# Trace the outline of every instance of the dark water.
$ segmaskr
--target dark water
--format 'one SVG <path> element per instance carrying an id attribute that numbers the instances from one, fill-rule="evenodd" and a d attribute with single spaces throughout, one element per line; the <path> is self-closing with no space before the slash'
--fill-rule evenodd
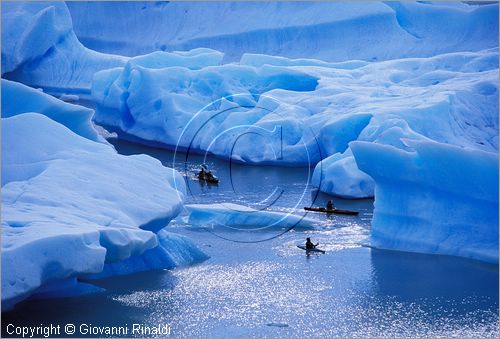
<path id="1" fill-rule="evenodd" d="M 159 336 L 188 337 L 420 337 L 498 337 L 498 267 L 458 258 L 376 250 L 364 246 L 369 235 L 373 201 L 369 199 L 355 201 L 335 199 L 336 207 L 361 211 L 359 216 L 330 216 L 312 213 L 306 215 L 317 220 L 317 230 L 307 232 L 272 230 L 241 234 L 237 231 L 199 229 L 186 225 L 181 216 L 169 226 L 170 231 L 188 236 L 212 258 L 195 266 L 167 271 L 151 272 L 100 281 L 99 285 L 108 289 L 105 293 L 85 297 L 25 302 L 13 312 L 2 314 L 2 335 L 10 322 L 16 325 L 81 324 L 100 326 L 130 326 L 134 323 L 153 326 L 169 324 L 171 334 Z M 301 213 L 302 206 L 323 206 L 330 197 L 315 192 L 307 183 L 313 169 L 245 166 L 196 155 L 181 155 L 174 157 L 172 152 L 139 146 L 123 141 L 113 142 L 121 154 L 147 153 L 159 159 L 167 166 L 174 166 L 186 176 L 188 192 L 186 203 L 232 202 L 254 207 L 263 206 L 270 210 Z M 206 162 L 221 180 L 219 186 L 206 186 L 192 178 L 201 162 Z M 296 247 L 308 236 L 320 243 L 326 254 L 308 256 Z M 261 242 L 240 243 L 242 238 Z"/>

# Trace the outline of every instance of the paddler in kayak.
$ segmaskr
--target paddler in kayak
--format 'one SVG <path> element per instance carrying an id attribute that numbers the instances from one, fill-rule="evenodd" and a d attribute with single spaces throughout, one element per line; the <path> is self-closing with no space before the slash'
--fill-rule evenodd
<path id="1" fill-rule="evenodd" d="M 312 243 L 310 238 L 308 237 L 306 240 L 306 245 L 305 243 L 306 250 L 315 249 L 319 244 L 319 242 L 315 244 Z"/>
<path id="2" fill-rule="evenodd" d="M 330 210 L 328 211 L 334 210 L 334 207 L 333 202 L 334 201 L 330 200 L 327 202 L 326 209 L 326 210 Z"/>
<path id="3" fill-rule="evenodd" d="M 208 169 L 206 165 L 202 163 L 200 172 L 198 173 L 198 177 L 201 181 L 202 180 L 210 182 L 218 182 L 218 179 L 214 177 L 214 175 Z"/>
<path id="4" fill-rule="evenodd" d="M 208 170 L 205 164 L 202 164 L 201 166 L 201 170 L 199 171 L 198 176 L 200 179 L 204 179 L 206 176 L 208 172 Z"/>

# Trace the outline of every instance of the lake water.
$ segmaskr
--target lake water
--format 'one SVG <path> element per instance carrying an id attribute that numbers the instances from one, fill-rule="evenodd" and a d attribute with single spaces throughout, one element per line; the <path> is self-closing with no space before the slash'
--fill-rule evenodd
<path id="1" fill-rule="evenodd" d="M 314 231 L 259 230 L 251 232 L 222 229 L 197 229 L 185 224 L 181 216 L 169 225 L 169 230 L 189 237 L 212 258 L 202 263 L 190 267 L 101 280 L 98 284 L 108 290 L 104 293 L 84 297 L 24 302 L 16 311 L 2 315 L 2 331 L 4 337 L 6 324 L 26 325 L 82 323 L 98 326 L 124 326 L 136 323 L 154 326 L 168 323 L 173 337 L 435 337 L 498 337 L 498 267 L 458 258 L 378 250 L 367 247 L 374 200 L 345 200 L 334 198 L 336 207 L 360 211 L 360 216 L 328 216 L 318 213 L 310 213 L 306 215 L 317 220 L 318 229 Z M 217 159 L 181 154 L 175 156 L 169 151 L 141 146 L 124 141 L 112 141 L 121 154 L 147 153 L 159 159 L 167 166 L 173 166 L 186 176 L 188 194 L 185 203 L 207 203 L 230 202 L 277 211 L 302 213 L 302 206 L 324 206 L 329 197 L 316 191 L 307 184 L 313 169 L 244 166 Z M 203 185 L 192 178 L 198 167 L 204 161 L 222 181 L 218 186 Z M 308 255 L 295 245 L 304 243 L 306 236 L 319 243 L 326 254 Z"/>

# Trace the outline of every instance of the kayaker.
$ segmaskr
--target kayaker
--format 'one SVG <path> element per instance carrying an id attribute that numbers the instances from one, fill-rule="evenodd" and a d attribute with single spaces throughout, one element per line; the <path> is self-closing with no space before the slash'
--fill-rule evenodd
<path id="1" fill-rule="evenodd" d="M 333 210 L 334 208 L 333 201 L 331 200 L 330 199 L 327 203 L 326 209 L 329 210 Z"/>
<path id="2" fill-rule="evenodd" d="M 211 171 L 210 172 L 205 164 L 202 164 L 200 172 L 199 171 L 198 176 L 199 180 L 211 182 L 213 183 L 217 183 L 218 181 L 218 179 L 213 175 Z"/>
<path id="3" fill-rule="evenodd" d="M 310 237 L 306 238 L 306 243 L 305 245 L 306 249 L 313 249 L 320 244 L 319 243 L 319 242 L 315 244 L 312 243 L 310 238 L 308 238 Z"/>
<path id="4" fill-rule="evenodd" d="M 208 171 L 206 164 L 202 164 L 201 167 L 201 169 L 198 175 L 199 177 L 204 179 L 205 178 L 212 175 L 210 171 Z"/>

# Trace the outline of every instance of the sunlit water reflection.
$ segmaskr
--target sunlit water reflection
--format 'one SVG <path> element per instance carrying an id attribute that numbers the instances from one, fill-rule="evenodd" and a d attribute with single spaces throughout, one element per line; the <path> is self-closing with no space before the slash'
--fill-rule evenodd
<path id="1" fill-rule="evenodd" d="M 305 232 L 292 230 L 276 237 L 281 231 L 259 231 L 242 235 L 236 231 L 199 229 L 188 226 L 179 218 L 169 226 L 170 231 L 188 236 L 212 258 L 198 265 L 167 271 L 151 272 L 99 281 L 99 285 L 107 289 L 106 293 L 85 297 L 25 302 L 16 311 L 3 315 L 2 329 L 9 321 L 17 324 L 62 323 L 91 323 L 95 325 L 122 325 L 136 322 L 150 325 L 169 324 L 175 337 L 404 337 L 498 337 L 498 267 L 458 258 L 376 250 L 366 247 L 372 213 L 372 200 L 335 200 L 337 207 L 361 211 L 358 217 L 310 213 L 306 215 L 317 220 L 317 230 Z M 218 186 L 203 185 L 192 178 L 203 158 L 191 155 L 188 163 L 173 164 L 186 175 L 189 192 L 186 203 L 233 202 L 255 207 L 272 200 L 269 210 L 302 213 L 302 206 L 324 205 L 329 196 L 315 193 L 307 183 L 311 171 L 306 168 L 250 167 L 233 164 L 230 170 L 227 162 L 211 158 L 207 162 L 221 180 Z M 172 166 L 172 152 L 138 146 L 125 142 L 116 142 L 117 149 L 124 154 L 147 153 L 156 157 L 168 166 Z M 320 243 L 326 254 L 308 255 L 297 247 L 308 235 Z M 220 237 L 232 239 L 271 240 L 252 243 L 241 243 L 225 240 Z M 283 191 L 277 200 L 272 194 Z"/>

